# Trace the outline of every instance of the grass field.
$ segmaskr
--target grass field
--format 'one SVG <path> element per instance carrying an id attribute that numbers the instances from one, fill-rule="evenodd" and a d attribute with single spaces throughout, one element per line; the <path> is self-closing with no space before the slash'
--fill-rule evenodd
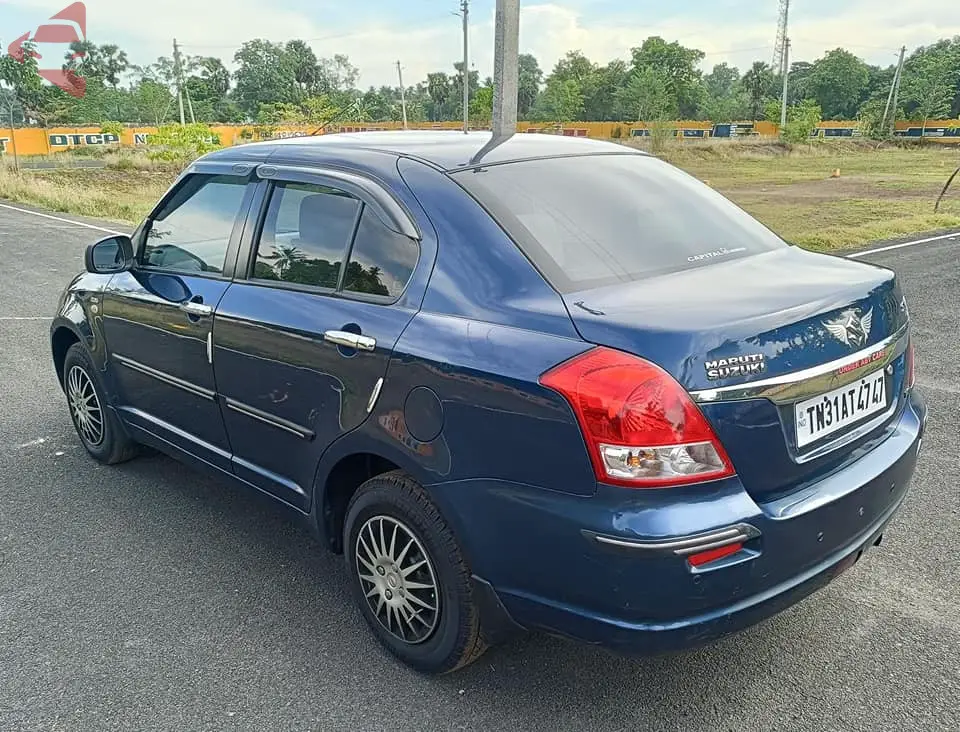
<path id="1" fill-rule="evenodd" d="M 699 146 L 681 145 L 667 151 L 664 157 L 722 192 L 789 241 L 811 249 L 826 250 L 856 246 L 871 241 L 919 232 L 960 226 L 960 180 L 944 199 L 938 215 L 933 212 L 935 201 L 948 177 L 960 164 L 960 149 L 932 144 L 922 148 L 882 147 L 862 143 L 826 142 L 790 150 L 778 145 L 718 143 Z M 830 177 L 838 169 L 839 178 Z"/>
<path id="2" fill-rule="evenodd" d="M 771 142 L 712 141 L 670 144 L 661 156 L 722 192 L 793 244 L 819 250 L 843 249 L 897 236 L 960 226 L 960 180 L 944 199 L 938 215 L 933 213 L 934 204 L 946 179 L 960 163 L 960 148 L 932 144 L 922 147 L 880 146 L 864 142 L 829 141 L 791 148 Z M 139 222 L 174 179 L 177 170 L 150 162 L 141 154 L 122 152 L 105 156 L 105 169 L 66 169 L 13 172 L 8 160 L 0 170 L 0 198 L 34 204 L 52 210 L 102 218 L 131 224 Z M 840 177 L 830 177 L 838 169 Z"/>

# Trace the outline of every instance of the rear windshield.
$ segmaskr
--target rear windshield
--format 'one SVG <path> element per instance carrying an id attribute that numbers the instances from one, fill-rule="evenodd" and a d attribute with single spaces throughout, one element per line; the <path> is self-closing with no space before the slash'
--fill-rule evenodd
<path id="1" fill-rule="evenodd" d="M 583 290 L 711 264 L 788 246 L 783 240 L 708 186 L 656 158 L 635 154 L 616 154 L 530 160 L 462 171 L 453 175 L 498 221 L 547 279 L 561 292 Z"/>

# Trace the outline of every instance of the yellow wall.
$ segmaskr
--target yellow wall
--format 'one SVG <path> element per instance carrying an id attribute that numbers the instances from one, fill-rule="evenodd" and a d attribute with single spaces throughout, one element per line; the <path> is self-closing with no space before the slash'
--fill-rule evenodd
<path id="1" fill-rule="evenodd" d="M 133 146 L 146 144 L 146 137 L 157 130 L 152 127 L 125 128 L 118 140 L 109 135 L 103 135 L 98 127 L 55 127 L 50 129 L 26 128 L 0 130 L 0 152 L 7 154 L 16 153 L 24 156 L 49 154 L 83 146 Z M 573 122 L 560 127 L 556 124 L 520 122 L 517 129 L 521 133 L 542 132 L 605 139 L 626 139 L 631 137 L 634 131 L 643 131 L 646 126 L 642 123 L 602 122 Z M 251 125 L 221 125 L 210 128 L 219 136 L 222 145 L 229 146 L 256 139 L 258 127 Z M 960 120 L 928 122 L 927 139 L 943 143 L 960 143 Z M 709 137 L 714 124 L 703 121 L 677 121 L 668 124 L 682 137 L 687 129 L 687 134 Z M 345 123 L 329 131 L 351 131 L 401 129 L 399 121 L 378 123 Z M 751 136 L 774 137 L 778 134 L 778 125 L 765 121 L 752 123 Z M 315 130 L 310 127 L 282 127 L 275 130 L 274 137 L 306 136 Z M 415 129 L 461 129 L 463 123 L 455 122 L 411 124 Z M 857 129 L 857 122 L 826 121 L 820 124 L 820 130 Z M 910 137 L 919 138 L 921 122 L 897 122 L 896 129 L 902 134 L 911 129 Z M 478 126 L 473 129 L 489 129 L 489 126 Z"/>

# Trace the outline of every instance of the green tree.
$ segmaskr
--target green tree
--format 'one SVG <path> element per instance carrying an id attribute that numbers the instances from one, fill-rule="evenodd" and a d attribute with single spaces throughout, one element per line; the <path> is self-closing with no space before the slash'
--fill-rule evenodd
<path id="1" fill-rule="evenodd" d="M 255 115 L 263 103 L 295 103 L 301 95 L 297 84 L 294 65 L 282 45 L 259 39 L 244 42 L 233 58 L 238 65 L 234 76 L 236 101 L 241 110 L 249 116 Z"/>
<path id="2" fill-rule="evenodd" d="M 99 46 L 88 40 L 83 41 L 75 41 L 70 44 L 70 50 L 65 56 L 64 70 L 68 69 L 73 71 L 88 81 L 98 80 L 116 89 L 119 84 L 121 76 L 127 72 L 131 67 L 126 53 L 115 44 L 107 44 Z M 78 53 L 83 55 L 75 57 Z"/>
<path id="3" fill-rule="evenodd" d="M 730 122 L 749 115 L 745 95 L 740 83 L 740 74 L 738 69 L 723 63 L 714 66 L 713 70 L 704 77 L 704 86 L 707 94 L 702 106 L 702 116 L 714 122 Z"/>
<path id="4" fill-rule="evenodd" d="M 780 132 L 781 139 L 786 142 L 794 144 L 808 142 L 812 133 L 822 120 L 822 113 L 820 107 L 814 100 L 809 99 L 788 108 L 787 115 L 787 123 Z"/>
<path id="5" fill-rule="evenodd" d="M 806 61 L 796 61 L 791 63 L 789 80 L 788 97 L 788 103 L 794 103 L 807 98 L 811 95 L 809 91 L 809 80 L 814 68 L 814 64 Z M 780 81 L 782 84 L 782 77 Z"/>
<path id="6" fill-rule="evenodd" d="M 523 119 L 528 115 L 536 102 L 543 80 L 543 73 L 539 66 L 537 59 L 532 54 L 520 54 L 519 59 L 518 108 L 518 116 Z"/>
<path id="7" fill-rule="evenodd" d="M 494 90 L 492 84 L 480 87 L 470 101 L 470 120 L 478 124 L 489 124 L 492 119 L 492 113 Z"/>
<path id="8" fill-rule="evenodd" d="M 764 62 L 757 60 L 743 76 L 740 83 L 746 95 L 750 119 L 758 120 L 763 118 L 766 103 L 773 97 L 772 91 L 775 80 L 770 66 Z"/>
<path id="9" fill-rule="evenodd" d="M 854 118 L 862 102 L 868 86 L 870 76 L 869 67 L 859 58 L 840 47 L 829 52 L 822 58 L 815 62 L 805 85 L 806 94 L 817 101 L 822 108 L 824 116 L 829 119 L 849 119 Z"/>
<path id="10" fill-rule="evenodd" d="M 697 49 L 687 48 L 676 42 L 667 43 L 664 39 L 658 36 L 651 36 L 639 47 L 631 49 L 632 62 L 634 71 L 645 68 L 650 68 L 662 74 L 667 83 L 667 88 L 679 115 L 686 118 L 692 118 L 697 116 L 706 93 L 703 85 L 702 74 L 698 68 L 699 63 L 704 59 L 704 53 Z"/>
<path id="11" fill-rule="evenodd" d="M 592 112 L 603 105 L 594 100 L 599 90 L 600 80 L 598 76 L 599 67 L 588 59 L 581 51 L 577 50 L 568 52 L 563 58 L 558 61 L 550 75 L 546 80 L 546 87 L 544 93 L 553 86 L 552 97 L 554 102 L 566 82 L 573 82 L 581 100 L 579 107 L 574 116 L 564 121 L 570 121 L 584 118 L 580 116 L 589 108 Z M 574 89 L 571 85 L 567 89 Z"/>
<path id="12" fill-rule="evenodd" d="M 150 78 L 142 78 L 133 88 L 131 92 L 133 112 L 133 121 L 158 126 L 171 119 L 176 100 L 170 90 L 165 84 Z"/>
<path id="13" fill-rule="evenodd" d="M 360 74 L 359 70 L 351 64 L 348 55 L 336 54 L 331 58 L 322 58 L 317 61 L 319 91 L 332 96 L 354 89 Z"/>
<path id="14" fill-rule="evenodd" d="M 463 62 L 456 62 L 454 65 L 456 72 L 451 78 L 451 87 L 452 103 L 450 111 L 450 119 L 462 119 L 463 78 L 462 75 Z M 468 75 L 469 95 L 471 99 L 476 95 L 480 87 L 479 71 L 470 71 Z"/>
<path id="15" fill-rule="evenodd" d="M 316 56 L 308 44 L 301 40 L 296 39 L 287 42 L 284 50 L 292 69 L 294 79 L 301 94 L 306 96 L 318 89 L 321 76 L 321 70 Z"/>
<path id="16" fill-rule="evenodd" d="M 262 103 L 257 113 L 257 123 L 264 125 L 302 125 L 321 126 L 325 125 L 338 116 L 341 110 L 333 105 L 328 95 L 321 94 L 305 98 L 295 103 L 286 102 L 268 103 Z"/>
<path id="17" fill-rule="evenodd" d="M 707 91 L 713 98 L 720 98 L 732 95 L 735 91 L 740 78 L 740 74 L 738 69 L 730 66 L 726 63 L 722 63 L 714 66 L 711 72 L 704 77 L 704 82 Z"/>
<path id="18" fill-rule="evenodd" d="M 649 67 L 642 67 L 634 71 L 630 76 L 626 86 L 619 90 L 617 101 L 622 114 L 626 119 L 642 121 L 662 121 L 676 114 L 676 100 L 670 89 L 670 82 L 665 72 Z"/>
<path id="19" fill-rule="evenodd" d="M 5 54 L 0 57 L 0 80 L 9 85 L 24 116 L 37 120 L 44 124 L 55 114 L 55 91 L 44 85 L 38 71 L 37 61 L 34 55 L 35 47 L 31 42 L 24 42 L 21 47 L 21 52 L 16 56 Z"/>
<path id="20" fill-rule="evenodd" d="M 427 107 L 429 121 L 439 121 L 451 118 L 449 110 L 453 96 L 453 89 L 449 76 L 443 72 L 434 72 L 427 75 L 426 90 L 429 101 Z"/>
<path id="21" fill-rule="evenodd" d="M 615 59 L 605 66 L 597 68 L 593 78 L 594 84 L 590 98 L 585 100 L 583 118 L 589 120 L 606 121 L 623 118 L 619 115 L 618 94 L 630 77 L 627 63 L 619 59 Z"/>
<path id="22" fill-rule="evenodd" d="M 584 103 L 584 96 L 579 87 L 578 83 L 573 79 L 560 80 L 556 78 L 549 80 L 534 109 L 534 115 L 538 120 L 557 122 L 561 124 L 576 120 L 583 109 Z"/>
<path id="23" fill-rule="evenodd" d="M 959 68 L 951 65 L 949 56 L 941 54 L 931 54 L 918 58 L 904 74 L 902 81 L 905 101 L 912 107 L 913 113 L 923 121 L 922 130 L 925 131 L 928 120 L 945 118 L 950 114 L 952 102 L 956 93 Z"/>

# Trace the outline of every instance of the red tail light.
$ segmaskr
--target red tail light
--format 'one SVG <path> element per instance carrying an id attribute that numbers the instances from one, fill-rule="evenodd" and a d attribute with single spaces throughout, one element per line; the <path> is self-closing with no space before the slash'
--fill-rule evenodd
<path id="1" fill-rule="evenodd" d="M 905 378 L 906 388 L 911 389 L 915 383 L 915 358 L 912 337 L 908 343 L 908 345 L 905 356 L 906 375 Z"/>
<path id="2" fill-rule="evenodd" d="M 687 557 L 689 564 L 694 567 L 698 567 L 728 556 L 735 554 L 743 549 L 743 543 L 736 543 L 700 552 Z"/>
<path id="3" fill-rule="evenodd" d="M 572 406 L 584 435 L 598 481 L 637 488 L 676 486 L 731 476 L 735 472 L 722 446 L 701 412 L 678 382 L 656 365 L 634 356 L 600 346 L 559 365 L 542 375 L 540 383 L 562 394 Z"/>

